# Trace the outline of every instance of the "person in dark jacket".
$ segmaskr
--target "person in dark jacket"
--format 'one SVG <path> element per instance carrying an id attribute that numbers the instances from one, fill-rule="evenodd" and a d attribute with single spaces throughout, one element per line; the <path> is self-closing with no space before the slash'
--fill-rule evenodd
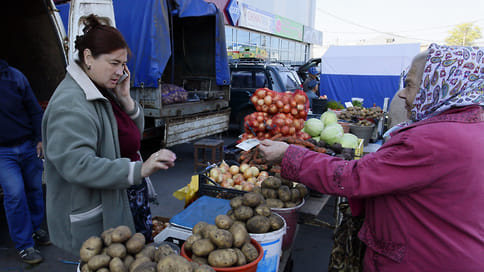
<path id="1" fill-rule="evenodd" d="M 44 218 L 44 204 L 42 186 L 42 175 L 43 167 L 42 163 L 43 151 L 41 137 L 41 130 L 42 110 L 25 75 L 17 69 L 8 65 L 5 60 L 0 59 L 0 91 L 2 98 L 0 102 L 0 125 L 2 129 L 0 136 L 0 184 L 4 193 L 4 205 L 10 236 L 16 247 L 22 260 L 30 264 L 40 263 L 43 259 L 38 250 L 34 249 L 35 242 L 45 245 L 50 243 L 47 232 L 40 228 Z"/>
<path id="2" fill-rule="evenodd" d="M 313 101 L 311 100 L 319 98 L 319 82 L 316 80 L 311 80 L 308 84 L 308 90 L 306 93 L 307 96 L 309 101 L 311 110 L 313 109 Z"/>
<path id="3" fill-rule="evenodd" d="M 314 80 L 319 81 L 319 76 L 320 72 L 318 71 L 316 67 L 310 67 L 308 71 L 308 75 L 303 84 L 303 89 L 306 93 L 307 92 L 310 90 L 309 86 L 308 86 L 310 82 Z"/>

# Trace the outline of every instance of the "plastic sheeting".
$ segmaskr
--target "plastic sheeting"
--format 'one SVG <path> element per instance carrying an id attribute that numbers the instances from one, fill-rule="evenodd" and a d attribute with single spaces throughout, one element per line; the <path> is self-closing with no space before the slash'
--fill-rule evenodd
<path id="1" fill-rule="evenodd" d="M 167 0 L 145 0 L 141 1 L 123 0 L 113 0 L 113 5 L 117 27 L 125 38 L 133 54 L 128 62 L 132 76 L 134 86 L 158 87 L 158 79 L 162 77 L 164 71 L 172 54 L 170 31 L 170 15 L 169 10 L 171 8 L 173 16 L 184 17 L 215 16 L 216 20 L 215 39 L 215 76 L 217 85 L 230 85 L 230 75 L 227 58 L 223 16 L 213 3 L 208 3 L 202 0 L 176 0 L 176 7 L 167 6 Z M 60 14 L 66 29 L 68 20 L 69 4 L 56 5 L 61 10 Z"/>
<path id="2" fill-rule="evenodd" d="M 331 46 L 322 57 L 321 64 L 320 94 L 326 94 L 330 100 L 335 100 L 343 102 L 342 103 L 350 101 L 352 97 L 364 98 L 364 102 L 363 106 L 368 107 L 375 105 L 382 107 L 385 97 L 392 98 L 399 89 L 400 85 L 400 76 L 403 70 L 408 69 L 414 56 L 420 52 L 420 48 L 419 44 L 398 44 L 394 45 L 349 46 Z"/>

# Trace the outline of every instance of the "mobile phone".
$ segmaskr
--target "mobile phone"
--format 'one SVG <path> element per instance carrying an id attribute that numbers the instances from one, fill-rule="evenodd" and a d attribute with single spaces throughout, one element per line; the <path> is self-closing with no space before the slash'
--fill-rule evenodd
<path id="1" fill-rule="evenodd" d="M 123 69 L 123 74 L 119 79 L 117 83 L 117 84 L 121 84 L 128 76 L 127 72 L 124 70 Z"/>

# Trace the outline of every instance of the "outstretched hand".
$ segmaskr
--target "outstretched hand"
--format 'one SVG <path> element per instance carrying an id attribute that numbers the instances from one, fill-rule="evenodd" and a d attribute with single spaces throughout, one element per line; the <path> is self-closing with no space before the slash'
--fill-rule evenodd
<path id="1" fill-rule="evenodd" d="M 281 162 L 284 155 L 284 154 L 289 146 L 287 143 L 279 141 L 266 140 L 262 140 L 259 145 L 259 149 L 264 159 L 265 159 L 269 162 L 275 163 L 279 163 Z"/>
<path id="2" fill-rule="evenodd" d="M 141 176 L 146 177 L 151 175 L 159 170 L 163 169 L 167 169 L 171 167 L 174 167 L 175 163 L 176 157 L 175 153 L 167 149 L 161 149 L 154 153 L 143 163 L 141 171 Z"/>

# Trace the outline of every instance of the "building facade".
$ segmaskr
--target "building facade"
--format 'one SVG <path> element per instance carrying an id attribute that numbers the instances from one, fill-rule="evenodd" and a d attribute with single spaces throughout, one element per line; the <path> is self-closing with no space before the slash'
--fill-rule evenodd
<path id="1" fill-rule="evenodd" d="M 302 64 L 310 58 L 312 46 L 317 45 L 322 45 L 322 32 L 315 29 L 316 0 L 304 0 L 300 1 L 286 0 L 204 0 L 213 3 L 224 13 L 226 41 L 229 58 L 233 59 L 256 58 L 282 62 L 286 64 Z"/>

